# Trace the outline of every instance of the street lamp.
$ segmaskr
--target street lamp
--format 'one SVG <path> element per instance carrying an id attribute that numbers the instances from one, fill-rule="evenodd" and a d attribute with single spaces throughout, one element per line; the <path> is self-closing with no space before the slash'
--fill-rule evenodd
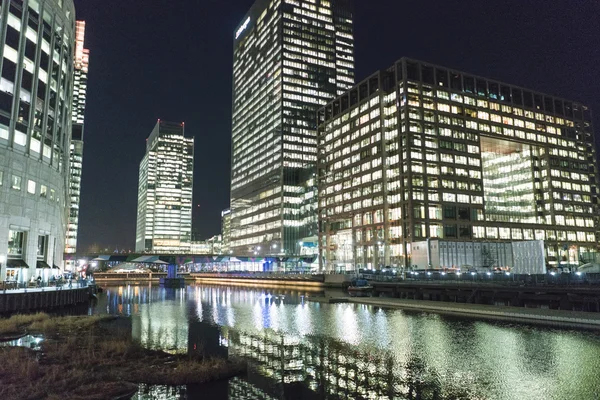
<path id="1" fill-rule="evenodd" d="M 3 265 L 6 261 L 6 256 L 2 254 L 1 256 L 0 254 L 0 272 L 2 269 L 2 263 Z M 2 283 L 5 279 L 5 275 L 4 273 L 1 277 L 0 275 L 0 280 Z"/>

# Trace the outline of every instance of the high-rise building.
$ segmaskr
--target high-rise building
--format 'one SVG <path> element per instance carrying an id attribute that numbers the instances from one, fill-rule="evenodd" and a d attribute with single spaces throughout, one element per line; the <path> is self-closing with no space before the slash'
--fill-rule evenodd
<path id="1" fill-rule="evenodd" d="M 350 0 L 257 0 L 234 33 L 233 104 L 231 197 L 231 232 L 230 249 L 236 254 L 243 255 L 275 253 L 280 254 L 299 254 L 303 245 L 316 250 L 317 237 L 315 169 L 316 161 L 316 110 L 354 84 L 353 31 L 353 16 Z"/>
<path id="2" fill-rule="evenodd" d="M 71 139 L 71 110 L 72 106 L 75 34 L 75 8 L 72 0 L 41 0 L 25 2 L 2 0 L 0 23 L 0 62 L 1 66 L 0 93 L 0 280 L 13 279 L 23 281 L 32 276 L 48 276 L 53 266 L 62 266 L 68 218 L 69 200 L 69 147 Z"/>
<path id="3" fill-rule="evenodd" d="M 225 255 L 230 253 L 230 247 L 231 225 L 231 211 L 229 208 L 221 211 L 221 221 L 222 251 Z"/>
<path id="4" fill-rule="evenodd" d="M 70 146 L 70 208 L 69 221 L 67 229 L 67 237 L 65 243 L 65 253 L 75 253 L 77 246 L 79 211 L 81 185 L 83 150 L 84 118 L 87 88 L 87 79 L 89 63 L 89 50 L 84 48 L 85 30 L 85 21 L 76 21 L 76 27 L 74 73 L 72 119 L 72 138 Z"/>
<path id="5" fill-rule="evenodd" d="M 401 59 L 390 68 L 376 73 L 327 105 L 319 113 L 319 194 L 320 246 L 328 269 L 349 267 L 411 266 L 411 244 L 434 238 L 464 243 L 543 240 L 547 266 L 575 265 L 595 260 L 598 249 L 598 175 L 590 109 L 585 105 L 497 81 L 410 59 Z"/>
<path id="6" fill-rule="evenodd" d="M 139 175 L 138 200 L 136 239 L 136 252 L 187 252 L 190 248 L 192 219 L 192 206 L 194 138 L 185 137 L 184 123 L 174 123 L 159 120 L 146 142 L 146 153 L 140 164 Z"/>

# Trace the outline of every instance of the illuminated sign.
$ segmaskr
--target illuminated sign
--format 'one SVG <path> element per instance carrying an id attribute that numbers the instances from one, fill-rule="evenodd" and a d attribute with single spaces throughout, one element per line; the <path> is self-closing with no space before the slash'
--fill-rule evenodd
<path id="1" fill-rule="evenodd" d="M 236 39 L 240 38 L 239 37 L 248 26 L 251 20 L 251 19 L 249 16 L 239 28 L 236 33 L 235 38 Z"/>

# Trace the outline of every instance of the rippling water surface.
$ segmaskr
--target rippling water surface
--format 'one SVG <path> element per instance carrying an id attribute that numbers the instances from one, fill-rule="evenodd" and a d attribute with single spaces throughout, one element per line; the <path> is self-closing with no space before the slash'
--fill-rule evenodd
<path id="1" fill-rule="evenodd" d="M 196 387 L 141 387 L 137 399 L 205 398 L 210 399 L 483 399 L 524 400 L 600 399 L 600 335 L 591 332 L 561 330 L 515 324 L 483 322 L 424 313 L 411 313 L 398 310 L 384 310 L 377 307 L 345 304 L 320 304 L 307 301 L 304 291 L 212 286 L 189 286 L 184 289 L 166 289 L 155 286 L 123 286 L 106 287 L 93 312 L 132 316 L 132 335 L 145 346 L 175 353 L 202 352 L 208 355 L 242 357 L 249 361 L 250 369 L 247 376 Z"/>

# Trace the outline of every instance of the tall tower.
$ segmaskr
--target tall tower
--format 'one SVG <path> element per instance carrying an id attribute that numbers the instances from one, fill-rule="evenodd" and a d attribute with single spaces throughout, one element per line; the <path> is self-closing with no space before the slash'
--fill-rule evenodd
<path id="1" fill-rule="evenodd" d="M 184 123 L 174 123 L 159 120 L 147 140 L 146 153 L 140 164 L 139 177 L 137 224 L 136 235 L 136 251 L 168 252 L 172 251 L 183 252 L 189 251 L 191 238 L 194 138 L 184 137 Z"/>
<path id="2" fill-rule="evenodd" d="M 86 21 L 76 21 L 75 42 L 74 76 L 73 89 L 72 124 L 72 137 L 69 156 L 70 160 L 69 179 L 70 193 L 69 204 L 70 208 L 67 235 L 65 242 L 65 253 L 75 253 L 77 244 L 79 210 L 81 185 L 83 150 L 84 118 L 87 88 L 87 80 L 89 61 L 89 50 L 84 48 L 85 30 Z"/>
<path id="3" fill-rule="evenodd" d="M 317 144 L 316 139 L 317 109 L 354 85 L 353 30 L 353 14 L 350 0 L 257 0 L 234 33 L 232 152 L 231 199 L 231 250 L 238 255 L 300 254 L 309 249 L 317 250 L 316 188 L 315 173 Z"/>
<path id="4" fill-rule="evenodd" d="M 51 266 L 62 266 L 67 228 L 69 203 L 69 146 L 71 139 L 71 125 L 75 38 L 75 8 L 72 0 L 4 1 L 1 8 L 0 29 L 0 163 L 0 264 L 0 280 L 11 279 L 25 281 L 32 276 L 47 275 Z"/>

